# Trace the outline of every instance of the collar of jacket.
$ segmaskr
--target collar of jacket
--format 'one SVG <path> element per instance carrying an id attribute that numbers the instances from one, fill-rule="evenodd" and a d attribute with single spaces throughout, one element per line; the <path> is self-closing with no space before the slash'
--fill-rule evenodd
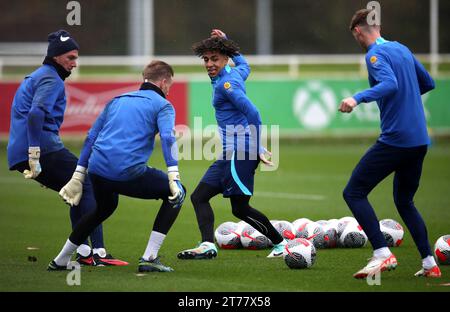
<path id="1" fill-rule="evenodd" d="M 52 57 L 50 57 L 46 56 L 43 62 L 43 64 L 49 65 L 54 67 L 56 70 L 59 76 L 63 81 L 68 77 L 69 77 L 71 73 L 70 71 L 66 71 L 61 65 L 54 61 Z"/>
<path id="2" fill-rule="evenodd" d="M 390 41 L 385 40 L 383 37 L 378 37 L 375 42 L 368 46 L 367 52 L 368 51 L 373 48 L 373 47 L 377 45 L 381 45 L 386 43 Z"/>
<path id="3" fill-rule="evenodd" d="M 160 95 L 164 98 L 166 98 L 166 97 L 160 88 L 155 85 L 152 83 L 148 82 L 144 82 L 140 87 L 139 91 L 140 90 L 152 90 L 159 94 Z"/>
<path id="4" fill-rule="evenodd" d="M 231 67 L 227 64 L 218 74 L 217 76 L 211 78 L 211 80 L 213 84 L 217 81 L 223 76 L 227 73 L 230 73 L 231 71 Z"/>

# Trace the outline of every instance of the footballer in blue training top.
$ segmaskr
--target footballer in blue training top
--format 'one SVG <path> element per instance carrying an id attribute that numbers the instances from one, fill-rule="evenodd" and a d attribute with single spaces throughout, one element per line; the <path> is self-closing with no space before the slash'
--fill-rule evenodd
<path id="1" fill-rule="evenodd" d="M 356 11 L 352 19 L 350 29 L 356 41 L 367 51 L 366 60 L 369 76 L 370 88 L 342 101 L 339 108 L 340 112 L 349 113 L 359 104 L 376 101 L 380 111 L 381 133 L 377 141 L 365 154 L 355 168 L 343 193 L 344 199 L 366 234 L 374 249 L 372 258 L 366 266 L 354 274 L 354 278 L 365 278 L 386 270 L 394 269 L 397 265 L 396 258 L 389 249 L 386 241 L 379 227 L 379 221 L 367 197 L 374 187 L 394 171 L 393 195 L 396 207 L 412 236 L 422 258 L 422 268 L 414 275 L 429 277 L 440 277 L 441 273 L 432 255 L 425 224 L 413 201 L 414 197 L 419 185 L 423 162 L 430 140 L 428 136 L 425 115 L 421 95 L 435 88 L 434 82 L 428 73 L 407 47 L 397 42 L 385 40 L 380 33 L 380 26 L 368 22 L 368 15 L 372 12 L 367 9 Z"/>
<path id="2" fill-rule="evenodd" d="M 214 215 L 209 200 L 220 193 L 225 197 L 230 199 L 233 214 L 238 218 L 245 221 L 270 239 L 275 246 L 268 257 L 280 257 L 286 242 L 273 226 L 266 216 L 248 204 L 253 193 L 254 177 L 255 171 L 260 161 L 269 165 L 273 165 L 264 155 L 267 151 L 260 145 L 260 133 L 261 119 L 257 108 L 250 100 L 246 94 L 245 81 L 250 73 L 250 69 L 244 57 L 239 54 L 239 47 L 220 30 L 213 29 L 210 38 L 194 44 L 193 49 L 195 54 L 203 59 L 205 67 L 210 78 L 213 90 L 212 102 L 222 142 L 223 151 L 222 156 L 210 166 L 191 196 L 202 238 L 201 243 L 195 248 L 184 250 L 177 255 L 181 259 L 209 259 L 217 256 L 217 249 L 214 243 Z M 228 61 L 231 56 L 236 67 L 229 66 Z"/>
<path id="3" fill-rule="evenodd" d="M 7 152 L 9 168 L 21 172 L 28 179 L 33 179 L 50 189 L 58 191 L 71 179 L 73 173 L 76 168 L 78 159 L 70 151 L 66 149 L 59 135 L 59 131 L 63 121 L 66 104 L 64 81 L 70 75 L 72 70 L 77 64 L 79 45 L 65 29 L 48 34 L 48 46 L 47 53 L 42 66 L 27 76 L 18 88 L 13 101 L 11 111 L 11 120 Z M 104 247 L 102 227 L 100 223 L 91 233 L 92 249 L 87 240 L 80 245 L 77 251 L 77 261 L 84 265 L 127 265 L 128 263 L 114 258 L 106 252 Z M 83 216 L 94 210 L 96 205 L 90 181 L 81 171 L 76 173 L 84 187 L 84 196 L 75 198 L 71 204 L 70 217 L 73 228 Z"/>
<path id="4" fill-rule="evenodd" d="M 181 183 L 178 168 L 178 150 L 174 134 L 175 120 L 175 112 L 173 106 L 166 98 L 172 85 L 173 69 L 169 64 L 161 61 L 153 61 L 145 67 L 143 74 L 144 82 L 138 91 L 127 93 L 116 97 L 108 103 L 90 130 L 84 144 L 78 164 L 85 171 L 87 167 L 93 186 L 98 209 L 82 219 L 76 226 L 57 257 L 49 265 L 49 270 L 60 270 L 65 269 L 73 252 L 93 228 L 112 215 L 118 206 L 120 195 L 144 199 L 162 199 L 162 203 L 154 223 L 146 249 L 138 264 L 138 272 L 171 272 L 173 269 L 161 263 L 158 256 L 159 250 L 168 232 L 178 215 L 185 197 L 185 190 Z M 146 166 L 153 150 L 155 137 L 158 133 L 160 134 L 163 153 L 168 173 Z M 64 199 L 69 201 L 83 191 L 77 179 L 72 179 L 64 188 Z"/>

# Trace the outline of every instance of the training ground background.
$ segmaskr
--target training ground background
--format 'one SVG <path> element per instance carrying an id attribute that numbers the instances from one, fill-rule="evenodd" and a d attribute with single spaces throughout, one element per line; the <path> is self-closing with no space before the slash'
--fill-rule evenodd
<path id="1" fill-rule="evenodd" d="M 90 291 L 231 292 L 368 291 L 428 291 L 433 292 L 450 291 L 450 267 L 441 266 L 443 277 L 439 279 L 414 278 L 413 274 L 421 267 L 420 257 L 406 228 L 403 245 L 392 249 L 399 261 L 398 269 L 381 275 L 381 285 L 369 286 L 366 281 L 353 279 L 352 274 L 363 266 L 371 255 L 370 245 L 359 249 L 336 249 L 318 250 L 315 266 L 306 270 L 290 270 L 281 259 L 266 259 L 269 250 L 256 251 L 244 250 L 220 250 L 217 259 L 201 261 L 184 261 L 177 259 L 176 254 L 182 249 L 194 247 L 200 239 L 194 211 L 188 197 L 160 252 L 162 262 L 174 268 L 175 272 L 137 275 L 137 263 L 145 248 L 160 202 L 121 197 L 118 209 L 103 225 L 107 250 L 117 257 L 131 263 L 127 267 L 81 267 L 81 286 L 68 286 L 66 282 L 67 272 L 46 272 L 47 265 L 57 254 L 70 233 L 68 208 L 54 191 L 42 189 L 37 182 L 25 180 L 19 173 L 7 171 L 6 144 L 4 140 L 1 144 L 0 162 L 0 291 Z M 356 163 L 376 138 L 344 140 L 293 140 L 280 142 L 280 167 L 274 172 L 256 172 L 255 192 L 250 204 L 265 213 L 271 219 L 293 221 L 304 216 L 313 220 L 337 218 L 351 215 L 342 197 L 342 191 Z M 425 160 L 420 187 L 416 195 L 415 202 L 428 227 L 429 239 L 432 246 L 439 236 L 450 233 L 450 142 L 446 139 L 434 140 Z M 392 218 L 404 225 L 395 208 L 392 197 L 392 174 L 368 196 L 379 218 Z M 181 177 L 190 194 L 211 162 L 182 160 L 180 164 Z M 215 214 L 215 227 L 226 221 L 238 221 L 231 213 L 229 201 L 218 196 L 211 201 Z M 165 169 L 158 142 L 149 164 L 154 167 Z M 81 141 L 65 144 L 79 156 Z M 28 247 L 39 248 L 32 251 Z"/>

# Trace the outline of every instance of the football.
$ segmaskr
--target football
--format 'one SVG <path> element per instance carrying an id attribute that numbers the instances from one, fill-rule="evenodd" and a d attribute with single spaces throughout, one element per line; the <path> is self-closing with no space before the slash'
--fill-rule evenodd
<path id="1" fill-rule="evenodd" d="M 358 223 L 355 218 L 351 217 L 342 217 L 344 218 L 340 218 L 336 223 L 335 221 L 338 240 L 337 244 L 339 247 L 343 247 L 341 243 L 341 242 L 340 238 L 344 230 L 348 224 L 354 224 L 358 225 Z"/>
<path id="2" fill-rule="evenodd" d="M 250 225 L 247 224 L 243 229 L 241 233 L 241 243 L 244 248 L 249 249 L 257 250 L 258 249 L 264 249 L 270 247 L 272 244 L 270 240 L 265 236 Z"/>
<path id="3" fill-rule="evenodd" d="M 327 220 L 318 220 L 314 222 L 318 223 L 321 227 L 322 227 L 328 224 L 329 221 Z"/>
<path id="4" fill-rule="evenodd" d="M 380 229 L 384 236 L 388 245 L 388 247 L 399 247 L 403 240 L 404 232 L 402 225 L 400 224 L 396 221 L 392 219 L 384 219 L 379 221 L 380 225 Z"/>
<path id="5" fill-rule="evenodd" d="M 273 220 L 275 221 L 271 221 L 271 222 L 274 227 L 278 232 L 284 238 L 288 240 L 291 240 L 295 238 L 295 234 L 294 233 L 295 231 L 293 226 L 290 222 L 282 220 Z"/>
<path id="6" fill-rule="evenodd" d="M 323 243 L 322 248 L 334 248 L 337 246 L 337 242 L 338 238 L 336 229 L 332 223 L 328 223 L 322 226 L 324 240 Z"/>
<path id="7" fill-rule="evenodd" d="M 223 249 L 237 249 L 242 247 L 240 236 L 238 229 L 239 225 L 234 222 L 225 222 L 220 224 L 215 231 L 215 239 L 219 247 Z"/>
<path id="8" fill-rule="evenodd" d="M 314 263 L 316 258 L 316 250 L 313 244 L 309 241 L 305 239 L 301 238 L 297 238 L 288 242 L 283 251 L 283 257 L 285 262 L 289 268 L 294 269 L 302 269 L 311 267 Z"/>
<path id="9" fill-rule="evenodd" d="M 345 227 L 342 233 L 339 238 L 340 246 L 347 248 L 358 248 L 362 247 L 366 244 L 368 239 L 366 235 L 359 224 L 353 222 L 349 222 Z"/>
<path id="10" fill-rule="evenodd" d="M 313 221 L 312 221 L 308 223 L 307 223 L 305 228 L 302 234 L 301 233 L 303 239 L 304 238 L 312 242 L 315 247 L 318 248 L 323 248 L 325 247 L 324 232 L 321 226 L 317 223 Z"/>
<path id="11" fill-rule="evenodd" d="M 294 228 L 294 233 L 297 238 L 303 238 L 307 237 L 307 235 L 305 231 L 306 226 L 309 222 L 313 222 L 310 219 L 306 218 L 299 218 L 301 219 L 296 219 L 296 220 L 292 222 L 292 224 Z"/>
<path id="12" fill-rule="evenodd" d="M 347 225 L 351 223 L 354 224 L 358 224 L 358 223 L 355 218 L 351 217 L 344 217 L 340 219 L 339 219 L 337 223 L 337 231 L 339 236 L 341 235 Z"/>
<path id="13" fill-rule="evenodd" d="M 434 249 L 435 256 L 439 263 L 445 265 L 449 265 L 450 263 L 450 235 L 445 235 L 443 236 L 442 236 L 437 240 L 435 244 Z"/>

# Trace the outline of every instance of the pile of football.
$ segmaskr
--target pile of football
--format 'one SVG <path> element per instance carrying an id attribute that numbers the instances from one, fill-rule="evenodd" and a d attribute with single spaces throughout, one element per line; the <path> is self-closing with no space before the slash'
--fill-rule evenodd
<path id="1" fill-rule="evenodd" d="M 283 257 L 288 267 L 295 269 L 302 268 L 309 268 L 314 264 L 316 256 L 316 249 L 337 248 L 335 247 L 348 248 L 359 248 L 363 247 L 367 244 L 368 240 L 367 236 L 355 218 L 347 216 L 339 219 L 322 220 L 314 221 L 307 218 L 300 218 L 291 222 L 283 220 L 271 220 L 272 225 L 288 242 L 283 253 Z M 237 223 L 228 221 L 223 223 L 218 226 L 215 232 L 215 238 L 218 246 L 223 249 L 236 249 L 243 248 L 253 250 L 258 250 L 271 248 L 273 244 L 268 238 L 252 226 L 243 221 Z M 379 222 L 381 231 L 383 234 L 389 247 L 399 247 L 403 240 L 404 231 L 402 226 L 397 221 L 390 219 L 384 219 Z"/>

